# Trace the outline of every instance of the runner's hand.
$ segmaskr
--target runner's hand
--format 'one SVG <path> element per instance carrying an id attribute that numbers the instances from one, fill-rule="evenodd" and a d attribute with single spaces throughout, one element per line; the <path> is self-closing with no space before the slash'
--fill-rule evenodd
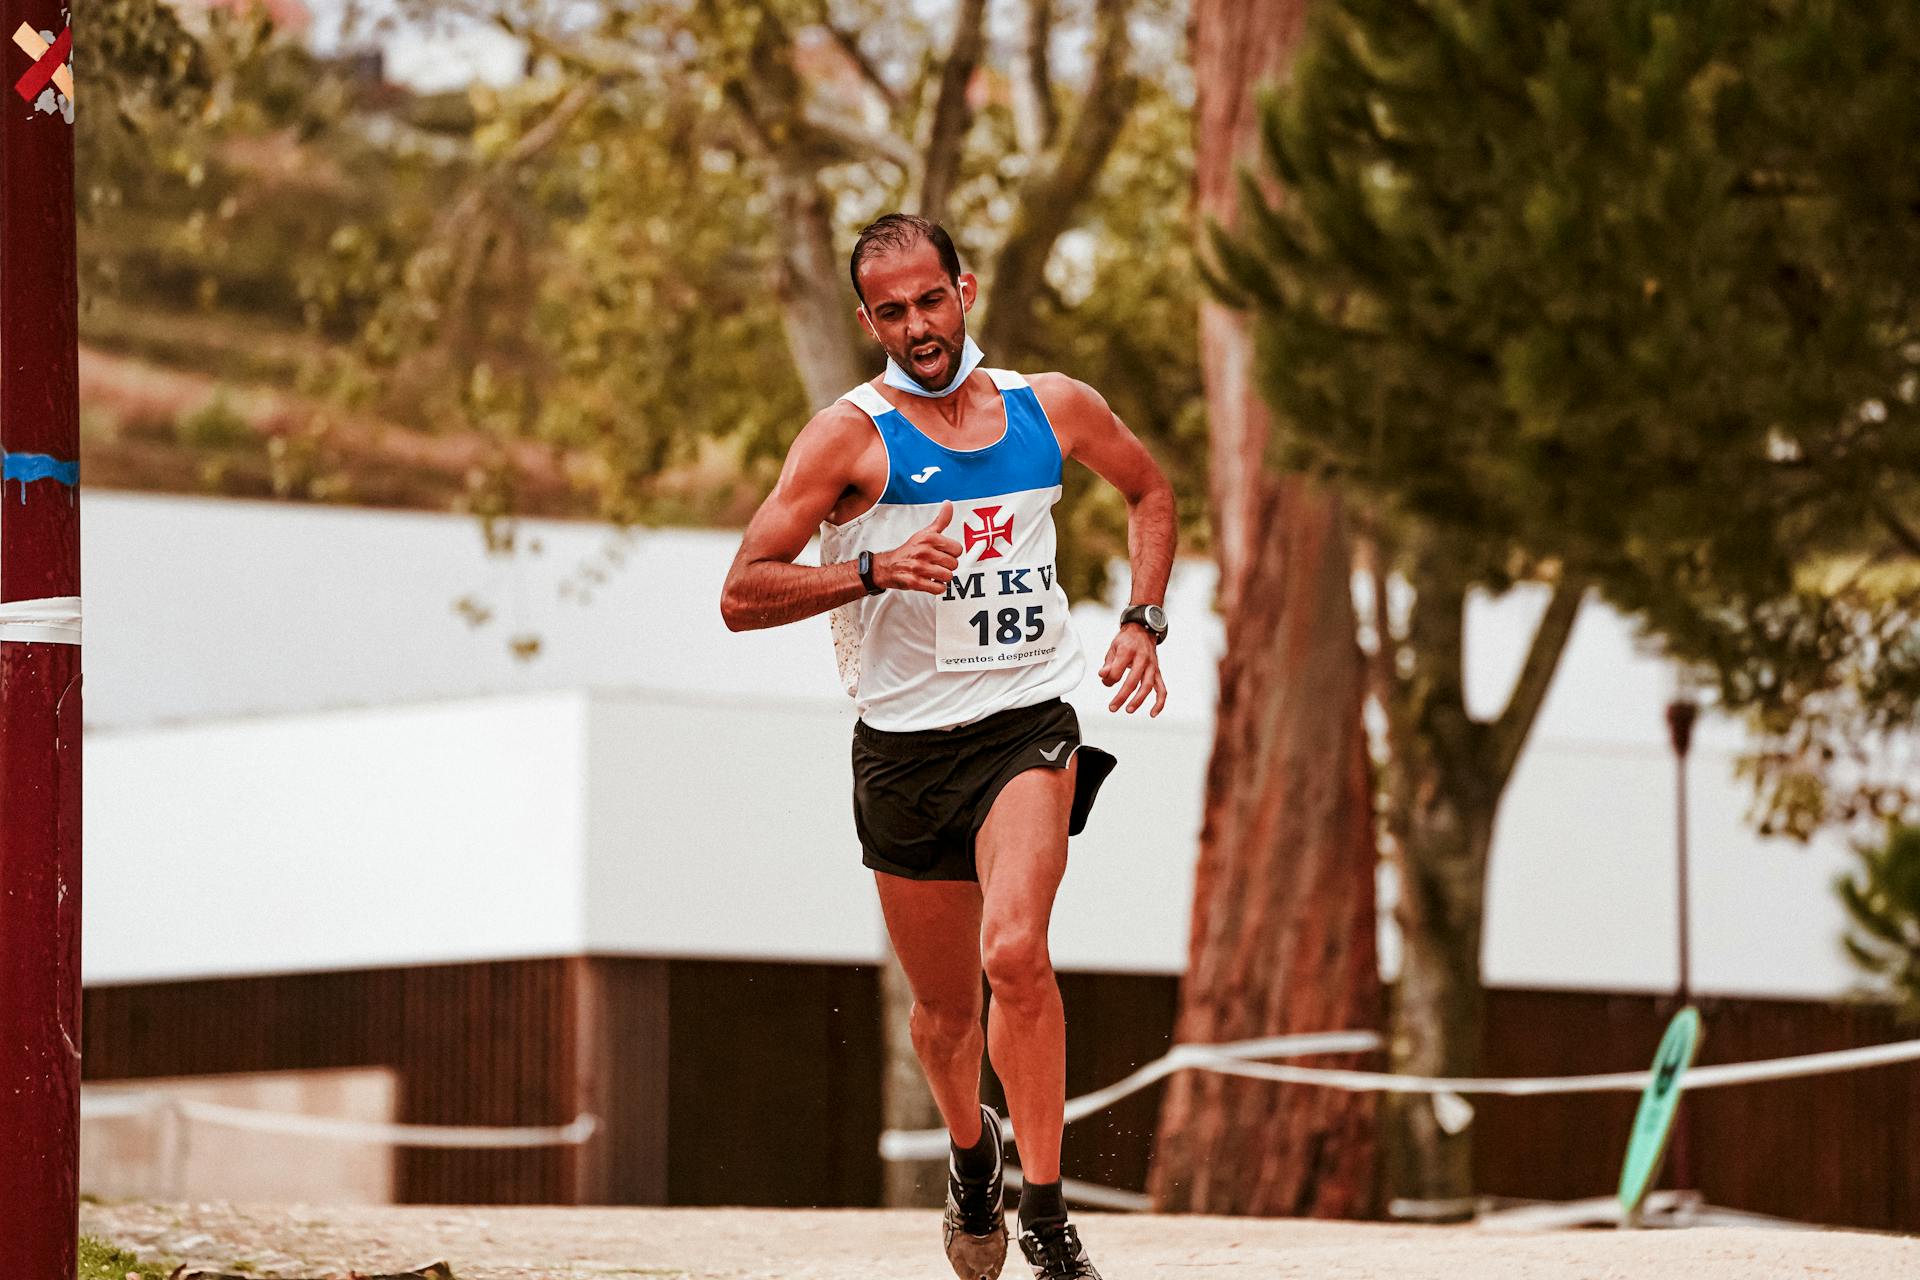
<path id="1" fill-rule="evenodd" d="M 1118 683 L 1122 684 L 1109 706 L 1109 711 L 1119 711 L 1124 703 L 1126 712 L 1131 715 L 1142 706 L 1150 693 L 1156 696 L 1149 717 L 1157 717 L 1166 704 L 1168 695 L 1158 661 L 1158 647 L 1150 634 L 1141 626 L 1128 623 L 1120 628 L 1099 671 L 1101 682 L 1110 687 Z"/>
<path id="2" fill-rule="evenodd" d="M 894 550 L 878 553 L 874 556 L 876 581 L 888 588 L 943 594 L 956 568 L 963 549 L 961 544 L 943 535 L 943 531 L 952 520 L 954 504 L 948 501 L 943 503 L 935 519 Z"/>

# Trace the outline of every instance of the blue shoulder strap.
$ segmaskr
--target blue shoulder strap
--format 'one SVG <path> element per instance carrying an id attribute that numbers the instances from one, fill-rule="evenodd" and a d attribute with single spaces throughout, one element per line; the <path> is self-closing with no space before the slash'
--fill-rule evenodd
<path id="1" fill-rule="evenodd" d="M 1054 434 L 1034 393 L 1020 374 L 1002 370 L 986 370 L 1001 393 L 1008 429 L 999 441 L 977 450 L 955 450 L 942 445 L 925 435 L 870 384 L 863 383 L 841 397 L 865 412 L 874 421 L 888 452 L 889 480 L 881 504 L 921 505 L 950 500 L 959 502 L 1059 485 L 1063 462 Z"/>

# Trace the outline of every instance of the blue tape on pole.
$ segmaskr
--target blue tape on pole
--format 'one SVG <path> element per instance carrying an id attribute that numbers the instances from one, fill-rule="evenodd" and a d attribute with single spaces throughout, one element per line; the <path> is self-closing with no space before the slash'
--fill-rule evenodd
<path id="1" fill-rule="evenodd" d="M 78 461 L 60 461 L 45 453 L 0 453 L 0 477 L 7 481 L 20 481 L 23 485 L 37 480 L 50 479 L 69 487 L 78 485 Z"/>

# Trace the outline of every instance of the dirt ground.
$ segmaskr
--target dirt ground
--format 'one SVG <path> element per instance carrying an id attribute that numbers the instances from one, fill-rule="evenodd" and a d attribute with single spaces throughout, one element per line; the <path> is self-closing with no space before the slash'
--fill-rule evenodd
<path id="1" fill-rule="evenodd" d="M 658 1277 L 673 1280 L 952 1280 L 938 1246 L 938 1218 L 933 1212 L 644 1209 L 249 1207 L 217 1205 L 89 1204 L 83 1209 L 82 1229 L 149 1258 L 178 1258 L 200 1266 L 297 1277 L 409 1269 L 445 1259 L 463 1280 L 583 1280 L 606 1277 Z M 1108 1280 L 1312 1277 L 1316 1280 L 1767 1280 L 1920 1276 L 1920 1239 L 1856 1233 L 1735 1228 L 1519 1231 L 1490 1226 L 1433 1227 L 1304 1221 L 1079 1214 L 1090 1252 Z M 1027 1269 L 1008 1265 L 1009 1280 L 1025 1280 Z"/>

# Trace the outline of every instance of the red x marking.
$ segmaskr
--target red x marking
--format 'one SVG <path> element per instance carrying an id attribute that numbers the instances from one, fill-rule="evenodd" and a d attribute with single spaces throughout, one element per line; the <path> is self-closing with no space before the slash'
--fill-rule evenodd
<path id="1" fill-rule="evenodd" d="M 72 38 L 70 25 L 60 34 L 27 72 L 16 83 L 15 89 L 25 101 L 32 102 L 64 66 L 70 53 Z"/>

